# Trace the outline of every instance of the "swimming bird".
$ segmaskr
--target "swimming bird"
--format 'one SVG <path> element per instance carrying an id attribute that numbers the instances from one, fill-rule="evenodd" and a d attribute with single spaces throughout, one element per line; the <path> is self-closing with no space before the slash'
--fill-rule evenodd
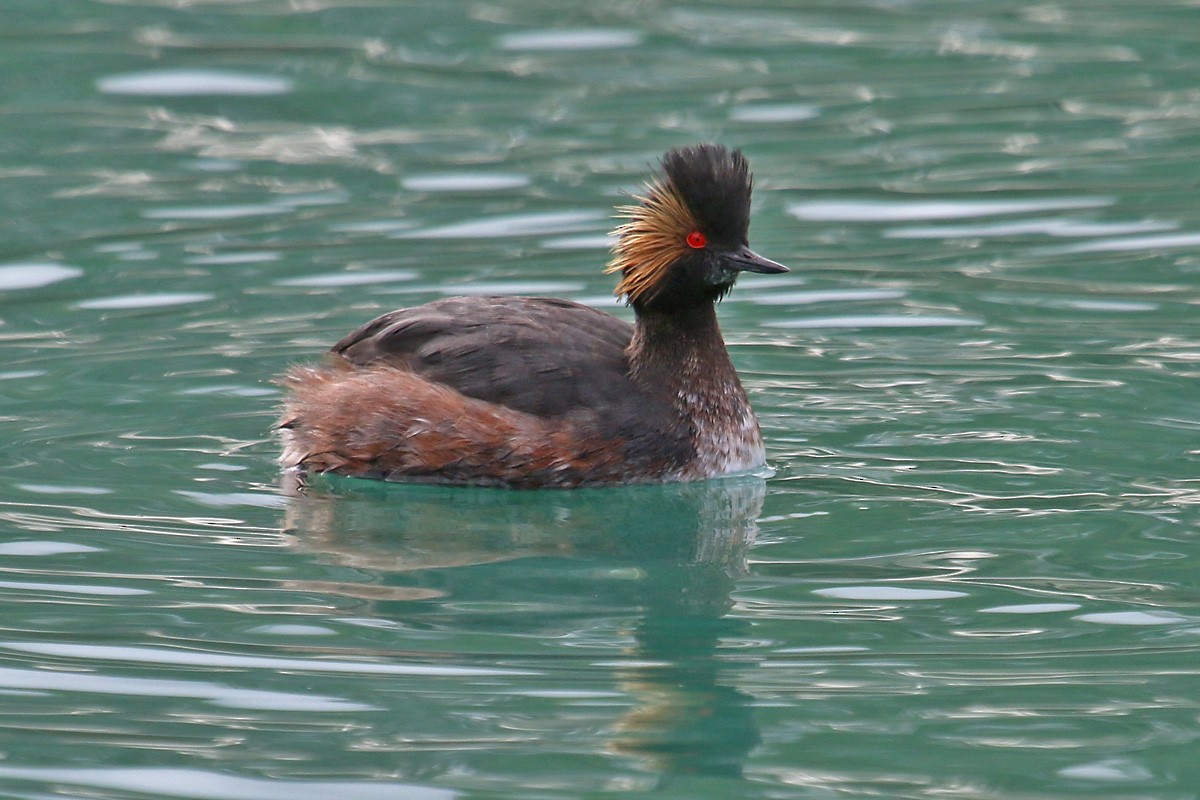
<path id="1" fill-rule="evenodd" d="M 752 252 L 747 242 L 753 177 L 741 151 L 702 143 L 668 151 L 643 195 L 617 210 L 622 217 L 607 272 L 621 274 L 614 293 L 626 298 L 636 317 L 633 325 L 593 308 L 563 299 L 497 296 L 454 297 L 383 314 L 336 342 L 325 364 L 293 367 L 281 381 L 287 393 L 279 426 L 284 442 L 281 464 L 287 469 L 389 480 L 535 488 L 697 480 L 750 470 L 764 464 L 765 452 L 760 427 L 730 359 L 718 325 L 715 304 L 732 289 L 741 272 L 782 273 L 788 268 Z"/>

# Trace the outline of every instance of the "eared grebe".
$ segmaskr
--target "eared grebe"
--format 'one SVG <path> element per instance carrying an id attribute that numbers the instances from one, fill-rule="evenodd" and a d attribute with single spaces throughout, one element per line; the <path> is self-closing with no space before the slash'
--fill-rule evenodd
<path id="1" fill-rule="evenodd" d="M 661 161 L 661 173 L 635 205 L 624 207 L 609 271 L 623 274 L 614 293 L 626 296 L 637 317 L 633 325 L 589 307 L 561 299 L 517 297 L 455 297 L 384 314 L 334 344 L 327 365 L 292 368 L 282 381 L 288 392 L 280 428 L 285 439 L 281 463 L 287 468 L 381 479 L 521 487 L 561 487 L 702 479 L 760 467 L 766 458 L 760 429 L 721 337 L 713 304 L 731 290 L 740 272 L 781 273 L 787 268 L 750 251 L 747 239 L 752 181 L 744 155 L 715 144 L 669 150 Z"/>

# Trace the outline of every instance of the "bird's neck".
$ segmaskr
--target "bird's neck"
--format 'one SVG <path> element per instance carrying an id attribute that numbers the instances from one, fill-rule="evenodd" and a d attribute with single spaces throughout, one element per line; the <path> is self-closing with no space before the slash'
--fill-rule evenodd
<path id="1" fill-rule="evenodd" d="M 704 477 L 747 469 L 763 463 L 763 446 L 758 424 L 723 341 L 713 304 L 709 303 L 681 310 L 676 308 L 669 312 L 638 310 L 634 334 L 628 350 L 631 377 L 649 395 L 669 405 L 695 447 L 695 474 L 682 477 Z"/>
<path id="2" fill-rule="evenodd" d="M 732 378 L 736 383 L 736 376 L 720 331 L 714 305 L 707 303 L 692 307 L 671 310 L 637 309 L 635 328 L 629 351 L 631 367 L 634 377 L 648 390 L 652 392 L 677 385 L 703 385 Z"/>

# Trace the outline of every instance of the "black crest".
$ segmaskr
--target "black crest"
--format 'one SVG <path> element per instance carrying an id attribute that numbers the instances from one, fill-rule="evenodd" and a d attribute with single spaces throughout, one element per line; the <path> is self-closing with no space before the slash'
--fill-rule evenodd
<path id="1" fill-rule="evenodd" d="M 723 242 L 741 244 L 746 242 L 749 223 L 752 180 L 747 162 L 740 150 L 730 151 L 721 145 L 702 144 L 670 150 L 662 158 L 662 170 L 669 184 L 686 204 L 702 228 L 710 237 Z"/>

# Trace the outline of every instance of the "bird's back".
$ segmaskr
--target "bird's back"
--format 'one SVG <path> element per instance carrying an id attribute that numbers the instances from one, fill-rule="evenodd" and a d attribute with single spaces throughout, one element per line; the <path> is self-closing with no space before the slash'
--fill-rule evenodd
<path id="1" fill-rule="evenodd" d="M 625 404 L 638 393 L 631 381 L 625 352 L 632 335 L 632 326 L 616 317 L 570 301 L 547 298 L 465 296 L 446 299 L 384 314 L 341 339 L 330 351 L 358 367 L 386 364 L 405 369 L 471 397 L 542 417 L 552 417 Z"/>

